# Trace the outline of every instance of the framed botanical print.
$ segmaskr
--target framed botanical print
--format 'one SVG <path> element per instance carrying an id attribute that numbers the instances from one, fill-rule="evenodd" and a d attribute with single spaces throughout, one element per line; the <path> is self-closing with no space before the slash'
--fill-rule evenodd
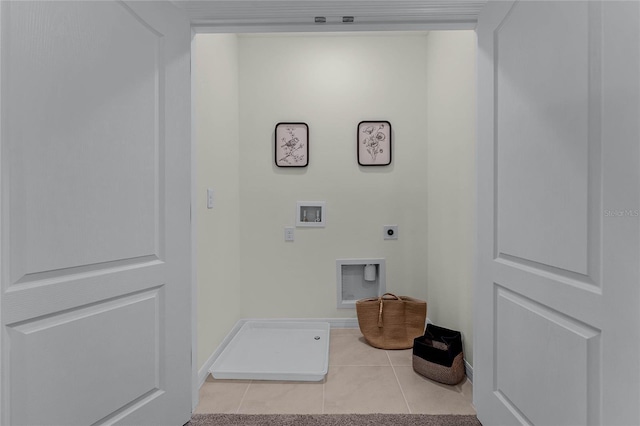
<path id="1" fill-rule="evenodd" d="M 309 129 L 307 123 L 278 123 L 275 128 L 275 162 L 278 167 L 306 167 L 309 162 Z"/>
<path id="2" fill-rule="evenodd" d="M 392 135 L 390 122 L 386 121 L 361 121 L 357 127 L 357 152 L 359 165 L 364 166 L 385 166 L 390 164 L 392 159 Z"/>

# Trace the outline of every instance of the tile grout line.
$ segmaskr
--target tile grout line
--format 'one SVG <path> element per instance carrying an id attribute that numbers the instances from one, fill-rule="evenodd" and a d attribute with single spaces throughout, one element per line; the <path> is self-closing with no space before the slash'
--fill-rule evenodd
<path id="1" fill-rule="evenodd" d="M 394 367 L 393 363 L 390 358 L 388 351 L 385 350 L 385 354 L 387 355 L 390 364 L 395 377 L 400 389 L 402 395 L 408 410 L 409 414 L 412 414 L 412 412 L 401 384 Z"/>
<path id="2" fill-rule="evenodd" d="M 244 401 L 245 397 L 248 392 L 250 386 L 253 382 L 253 380 L 251 380 L 247 386 L 247 387 L 244 392 L 237 409 L 235 414 L 239 414 L 241 406 Z"/>

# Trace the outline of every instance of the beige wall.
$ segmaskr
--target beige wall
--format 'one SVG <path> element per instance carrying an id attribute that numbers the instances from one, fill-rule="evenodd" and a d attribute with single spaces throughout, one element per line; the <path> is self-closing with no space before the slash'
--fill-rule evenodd
<path id="1" fill-rule="evenodd" d="M 235 35 L 196 36 L 195 49 L 196 68 L 194 75 L 195 92 L 197 199 L 197 328 L 198 347 L 197 362 L 199 368 L 203 365 L 235 323 L 240 317 L 240 269 L 239 222 L 238 212 L 239 200 L 238 101 L 237 39 Z M 214 209 L 206 209 L 206 188 L 214 188 Z"/>
<path id="2" fill-rule="evenodd" d="M 349 35 L 243 36 L 239 37 L 241 195 L 240 199 L 243 315 L 265 317 L 355 317 L 355 309 L 337 309 L 335 260 L 339 258 L 383 257 L 387 261 L 387 290 L 426 299 L 426 249 L 427 179 L 426 86 L 426 36 L 422 33 L 413 35 Z M 282 121 L 303 121 L 310 127 L 310 164 L 305 169 L 278 169 L 273 162 L 274 125 Z M 392 124 L 394 149 L 392 165 L 385 167 L 359 167 L 356 155 L 356 127 L 361 120 L 388 120 Z M 283 226 L 294 225 L 295 208 L 297 201 L 326 201 L 327 228 L 295 228 L 295 242 L 283 242 Z M 398 224 L 400 238 L 396 241 L 384 241 L 382 229 L 384 224 Z"/>
<path id="3" fill-rule="evenodd" d="M 428 300 L 428 316 L 437 323 L 461 330 L 471 347 L 471 274 L 472 270 L 475 118 L 475 34 L 443 33 L 316 35 L 251 35 L 235 36 L 197 35 L 196 101 L 199 147 L 207 158 L 198 157 L 200 199 L 199 218 L 198 365 L 202 365 L 239 317 L 355 317 L 355 310 L 336 308 L 335 259 L 347 257 L 384 257 L 387 262 L 387 290 Z M 274 124 L 283 121 L 304 121 L 310 126 L 310 165 L 303 169 L 278 169 L 273 162 Z M 389 120 L 393 127 L 393 164 L 386 167 L 361 167 L 357 164 L 355 135 L 359 120 Z M 284 242 L 283 226 L 295 226 L 295 201 L 327 201 L 327 228 L 295 228 L 295 242 Z M 382 226 L 388 224 L 399 224 L 399 240 L 383 241 Z M 204 205 L 207 185 L 216 189 L 216 208 L 207 211 Z M 463 71 L 448 68 L 452 63 L 469 68 Z M 234 111 L 238 132 L 233 134 Z M 239 89 L 239 110 L 235 101 Z"/>
<path id="4" fill-rule="evenodd" d="M 427 248 L 426 259 L 428 275 L 427 286 L 430 318 L 435 324 L 462 331 L 465 342 L 465 357 L 472 364 L 473 325 L 472 320 L 472 286 L 474 270 L 475 230 L 475 205 L 476 73 L 476 37 L 473 31 L 440 31 L 429 33 L 427 37 L 427 74 L 428 95 L 426 99 L 428 152 L 426 165 L 427 173 Z"/>

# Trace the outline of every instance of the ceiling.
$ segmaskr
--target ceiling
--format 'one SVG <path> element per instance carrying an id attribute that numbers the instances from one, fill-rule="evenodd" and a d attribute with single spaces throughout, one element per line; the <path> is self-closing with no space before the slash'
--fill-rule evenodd
<path id="1" fill-rule="evenodd" d="M 175 5 L 185 10 L 195 28 L 205 28 L 209 31 L 224 32 L 257 32 L 277 28 L 278 30 L 307 31 L 383 30 L 395 30 L 466 29 L 475 28 L 478 14 L 487 0 L 330 0 L 326 1 L 306 0 L 173 0 Z M 354 17 L 353 23 L 342 23 L 344 16 Z M 326 17 L 326 23 L 315 23 L 315 17 Z"/>

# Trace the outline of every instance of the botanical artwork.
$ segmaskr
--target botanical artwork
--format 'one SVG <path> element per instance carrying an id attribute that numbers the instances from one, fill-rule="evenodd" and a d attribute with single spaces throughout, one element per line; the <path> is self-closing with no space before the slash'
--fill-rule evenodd
<path id="1" fill-rule="evenodd" d="M 375 126 L 368 126 L 362 130 L 363 135 L 363 139 L 362 143 L 365 145 L 366 149 L 370 156 L 372 162 L 375 162 L 378 154 L 384 154 L 384 149 L 380 144 L 386 140 L 386 136 L 384 132 L 385 123 L 380 124 Z"/>
<path id="2" fill-rule="evenodd" d="M 391 124 L 387 121 L 364 121 L 358 124 L 358 163 L 363 166 L 378 165 L 389 165 L 391 162 Z"/>
<path id="3" fill-rule="evenodd" d="M 304 167 L 308 165 L 308 126 L 304 123 L 277 123 L 275 131 L 275 162 L 278 167 Z"/>

